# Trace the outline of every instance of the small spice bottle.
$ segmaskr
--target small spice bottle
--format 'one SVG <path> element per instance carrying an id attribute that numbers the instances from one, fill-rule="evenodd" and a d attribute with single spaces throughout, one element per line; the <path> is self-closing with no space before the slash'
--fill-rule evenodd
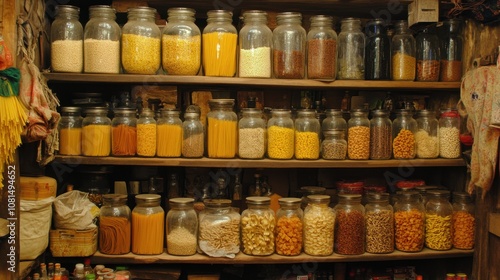
<path id="1" fill-rule="evenodd" d="M 264 157 L 266 144 L 266 123 L 262 116 L 262 112 L 260 109 L 250 108 L 245 108 L 241 110 L 243 116 L 240 120 L 238 126 L 238 154 L 240 158 L 251 159 L 260 159 Z"/>
<path id="2" fill-rule="evenodd" d="M 417 56 L 417 64 L 416 81 L 426 81 L 431 82 L 439 80 L 440 66 L 440 56 L 439 39 L 435 33 L 433 28 L 424 28 L 422 32 L 416 36 Z"/>
<path id="3" fill-rule="evenodd" d="M 395 22 L 395 33 L 392 39 L 391 49 L 392 73 L 392 80 L 408 81 L 412 81 L 415 79 L 416 69 L 416 41 L 408 27 L 408 22 L 405 20 Z"/>
<path id="4" fill-rule="evenodd" d="M 277 14 L 277 22 L 278 26 L 273 30 L 273 72 L 275 78 L 302 79 L 305 77 L 305 65 L 306 47 L 307 35 L 305 30 L 302 26 L 302 14 L 295 12 L 285 12 Z"/>
<path id="5" fill-rule="evenodd" d="M 446 109 L 442 111 L 439 120 L 439 149 L 440 157 L 445 158 L 456 158 L 460 157 L 461 153 L 460 140 L 460 117 L 456 109 Z"/>
<path id="6" fill-rule="evenodd" d="M 392 123 L 389 117 L 389 112 L 384 110 L 375 110 L 371 112 L 372 118 L 370 121 L 370 159 L 379 160 L 390 159 L 392 155 Z"/>
<path id="7" fill-rule="evenodd" d="M 179 116 L 181 112 L 177 110 L 165 109 L 160 109 L 160 117 L 157 121 L 157 146 L 156 155 L 160 157 L 181 157 L 183 133 L 182 132 L 182 122 Z"/>
<path id="8" fill-rule="evenodd" d="M 462 249 L 469 250 L 474 248 L 475 234 L 475 225 L 476 227 L 474 205 L 471 198 L 469 194 L 465 192 L 453 192 L 453 198 L 452 233 L 452 239 L 453 247 L 457 249 Z"/>
<path id="9" fill-rule="evenodd" d="M 338 37 L 338 70 L 337 79 L 349 79 L 360 80 L 364 79 L 365 63 L 365 35 L 361 30 L 361 21 L 357 18 L 346 18 L 341 21 L 341 31 Z"/>
<path id="10" fill-rule="evenodd" d="M 131 211 L 127 204 L 127 196 L 119 194 L 103 194 L 103 204 L 100 209 L 99 224 L 99 251 L 104 254 L 113 254 L 111 255 L 125 254 L 129 253 L 131 248 Z"/>
<path id="11" fill-rule="evenodd" d="M 275 241 L 274 237 L 276 221 L 275 220 L 275 215 L 274 211 L 270 209 L 270 197 L 261 197 L 251 196 L 246 198 L 247 208 L 241 213 L 241 231 L 242 251 L 246 254 L 260 256 L 273 254 L 275 249 Z"/>
<path id="12" fill-rule="evenodd" d="M 184 114 L 184 121 L 182 125 L 183 132 L 182 137 L 183 137 L 182 144 L 182 156 L 189 158 L 198 158 L 203 157 L 204 151 L 204 128 L 199 118 L 199 114 L 194 112 L 189 112 Z"/>
<path id="13" fill-rule="evenodd" d="M 416 120 L 412 116 L 412 112 L 406 109 L 402 109 L 396 112 L 397 116 L 393 123 L 392 131 L 393 141 L 393 154 L 395 159 L 413 159 L 415 156 L 415 138 L 414 136 L 417 130 L 417 124 Z"/>
<path id="14" fill-rule="evenodd" d="M 458 19 L 448 19 L 443 22 L 442 31 L 443 29 L 442 36 L 440 36 L 440 52 L 441 56 L 440 75 L 440 81 L 449 82 L 456 82 L 461 80 L 462 76 L 462 63 L 463 41 L 461 34 L 462 21 Z"/>
<path id="15" fill-rule="evenodd" d="M 237 135 L 238 135 L 237 129 L 238 123 L 236 114 L 233 110 L 234 103 L 234 99 L 213 99 L 209 101 L 210 111 L 207 115 L 208 125 L 207 123 L 208 153 L 208 158 L 233 158 L 236 156 L 238 149 Z"/>
<path id="16" fill-rule="evenodd" d="M 435 112 L 430 110 L 421 110 L 417 112 L 417 132 L 415 133 L 416 149 L 416 157 L 421 158 L 437 158 L 439 155 L 438 123 L 438 121 L 435 115 Z"/>
<path id="17" fill-rule="evenodd" d="M 347 149 L 349 159 L 357 159 L 361 160 L 365 159 L 369 159 L 370 155 L 370 121 L 368 118 L 368 111 L 361 109 L 352 109 L 351 112 L 351 116 L 348 122 L 348 138 L 347 142 L 348 146 L 348 151 Z"/>
<path id="18" fill-rule="evenodd" d="M 343 117 L 343 112 L 339 109 L 329 109 L 325 110 L 326 117 L 322 122 L 322 131 L 331 130 L 340 130 L 344 132 L 344 137 L 346 136 L 347 130 L 347 123 L 345 119 Z"/>
<path id="19" fill-rule="evenodd" d="M 169 201 L 170 209 L 166 216 L 166 230 L 167 252 L 172 255 L 184 256 L 196 254 L 198 230 L 198 218 L 195 210 L 194 209 L 194 198 L 171 198 Z"/>
<path id="20" fill-rule="evenodd" d="M 132 156 L 136 155 L 137 147 L 137 133 L 136 124 L 137 126 L 136 110 L 129 108 L 115 108 L 114 111 L 114 117 L 112 121 L 112 155 L 117 156 Z"/>
<path id="21" fill-rule="evenodd" d="M 362 195 L 356 194 L 339 194 L 339 203 L 334 208 L 336 217 L 335 228 L 335 253 L 346 255 L 354 255 L 363 254 L 365 250 L 364 246 L 365 244 L 365 219 L 364 221 L 365 210 L 361 202 Z"/>
<path id="22" fill-rule="evenodd" d="M 59 135 L 59 155 L 82 155 L 82 143 L 81 139 L 82 131 L 82 123 L 83 119 L 81 116 L 81 107 L 61 107 L 61 118 L 58 125 Z"/>
<path id="23" fill-rule="evenodd" d="M 57 5 L 55 8 L 55 18 L 51 26 L 51 48 L 51 69 L 55 72 L 68 72 L 79 73 L 83 71 L 83 27 L 79 20 L 79 14 L 80 10 L 78 7 L 70 5 Z"/>
<path id="24" fill-rule="evenodd" d="M 337 43 L 337 33 L 333 30 L 332 25 L 333 18 L 330 16 L 321 15 L 311 16 L 311 27 L 307 35 L 307 77 L 310 79 L 321 79 L 334 80 L 336 77 Z"/>
<path id="25" fill-rule="evenodd" d="M 401 192 L 402 191 L 396 193 L 398 198 L 394 204 L 395 238 L 395 249 L 405 252 L 418 252 L 422 250 L 424 245 L 425 221 L 425 208 L 420 199 L 419 193 L 415 191 L 407 191 Z M 408 239 L 409 235 L 413 238 Z"/>
<path id="26" fill-rule="evenodd" d="M 272 44 L 273 34 L 271 30 L 267 25 L 267 12 L 256 10 L 250 10 L 243 13 L 243 20 L 244 24 L 239 33 L 239 77 L 247 77 L 270 78 L 271 74 Z"/>
<path id="27" fill-rule="evenodd" d="M 365 244 L 366 252 L 371 253 L 390 253 L 394 251 L 394 223 L 393 208 L 389 203 L 389 193 L 372 193 L 367 193 L 367 203 L 365 206 L 365 219 L 366 229 Z"/>
<path id="28" fill-rule="evenodd" d="M 452 248 L 452 220 L 453 208 L 450 202 L 450 192 L 446 190 L 429 190 L 427 194 L 428 201 L 425 206 L 426 210 L 425 221 L 425 244 L 427 248 L 435 250 L 448 250 Z"/>
<path id="29" fill-rule="evenodd" d="M 300 110 L 295 121 L 295 159 L 319 159 L 320 141 L 319 136 L 321 128 L 319 121 L 316 117 L 316 112 L 313 110 Z"/>
<path id="30" fill-rule="evenodd" d="M 140 156 L 151 157 L 155 156 L 156 152 L 157 140 L 157 126 L 155 118 L 154 120 L 155 113 L 150 109 L 146 107 L 141 113 L 139 118 L 137 122 L 137 155 Z"/>
<path id="31" fill-rule="evenodd" d="M 268 138 L 267 143 L 267 153 L 269 158 L 274 159 L 290 159 L 293 157 L 295 149 L 294 147 L 295 143 L 294 138 L 295 132 L 295 128 L 294 123 L 291 117 L 291 110 L 272 109 L 272 116 L 267 125 L 267 134 Z"/>
<path id="32" fill-rule="evenodd" d="M 308 204 L 304 211 L 303 227 L 304 233 L 304 252 L 309 255 L 316 256 L 327 256 L 333 254 L 334 240 L 335 213 L 331 207 L 329 207 L 330 199 L 330 195 L 307 195 Z"/>
<path id="33" fill-rule="evenodd" d="M 299 255 L 302 251 L 303 243 L 303 211 L 300 207 L 302 199 L 298 198 L 286 197 L 288 198 L 280 198 L 279 203 L 280 207 L 276 214 L 276 232 L 275 237 L 276 249 L 276 253 L 280 255 L 291 256 Z"/>
<path id="34" fill-rule="evenodd" d="M 388 36 L 385 24 L 383 19 L 377 18 L 367 23 L 366 32 L 365 63 L 365 80 L 390 80 L 390 73 L 391 41 Z"/>
<path id="35" fill-rule="evenodd" d="M 164 211 L 160 205 L 161 200 L 161 196 L 157 194 L 140 194 L 136 196 L 136 205 L 132 212 L 132 253 L 146 255 L 155 255 L 163 253 L 164 229 L 165 218 Z"/>
<path id="36" fill-rule="evenodd" d="M 336 160 L 342 160 L 346 158 L 347 150 L 347 141 L 345 140 L 344 131 L 340 130 L 324 130 L 323 133 L 324 139 L 321 144 L 321 154 L 323 159 Z"/>
<path id="37" fill-rule="evenodd" d="M 85 156 L 109 156 L 111 151 L 111 119 L 107 117 L 108 112 L 108 108 L 101 108 L 96 107 L 92 108 L 88 108 L 84 111 L 85 117 L 82 122 L 82 154 Z"/>

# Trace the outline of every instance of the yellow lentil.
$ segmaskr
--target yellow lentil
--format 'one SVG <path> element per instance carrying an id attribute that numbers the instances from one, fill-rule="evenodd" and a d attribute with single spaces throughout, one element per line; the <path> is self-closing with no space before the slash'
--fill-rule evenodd
<path id="1" fill-rule="evenodd" d="M 317 133 L 313 132 L 299 132 L 295 131 L 295 159 L 319 159 L 319 137 Z"/>
<path id="2" fill-rule="evenodd" d="M 122 34 L 122 64 L 123 68 L 126 73 L 141 74 L 155 74 L 159 68 L 160 64 L 160 39 L 132 34 Z"/>
<path id="3" fill-rule="evenodd" d="M 294 130 L 290 128 L 286 128 L 277 126 L 272 126 L 268 128 L 268 156 L 273 159 L 292 159 L 294 152 Z"/>
<path id="4" fill-rule="evenodd" d="M 200 69 L 201 59 L 201 36 L 186 37 L 178 35 L 162 35 L 162 65 L 164 70 L 171 75 L 196 75 Z"/>
<path id="5" fill-rule="evenodd" d="M 137 154 L 140 156 L 146 156 L 150 157 L 155 156 L 156 152 L 156 142 L 157 138 L 156 135 L 157 131 L 156 124 L 137 124 Z"/>

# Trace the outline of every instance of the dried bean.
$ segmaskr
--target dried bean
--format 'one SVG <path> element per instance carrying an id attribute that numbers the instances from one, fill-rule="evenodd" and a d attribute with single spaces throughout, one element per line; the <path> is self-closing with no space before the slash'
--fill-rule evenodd
<path id="1" fill-rule="evenodd" d="M 439 142 L 437 136 L 432 136 L 426 131 L 421 129 L 415 134 L 416 148 L 416 156 L 419 158 L 437 158 L 439 155 Z"/>
<path id="2" fill-rule="evenodd" d="M 439 150 L 440 152 L 440 156 L 444 158 L 456 158 L 460 157 L 460 140 L 459 136 L 460 132 L 458 128 L 454 127 L 439 127 L 439 142 L 440 146 Z"/>
<path id="3" fill-rule="evenodd" d="M 398 52 L 392 56 L 392 79 L 395 80 L 413 81 L 415 79 L 416 65 L 416 58 L 412 56 Z"/>
<path id="4" fill-rule="evenodd" d="M 337 160 L 345 159 L 347 150 L 347 145 L 343 143 L 337 142 L 330 142 L 326 143 L 322 143 L 322 158 L 325 159 L 339 159 Z"/>
<path id="5" fill-rule="evenodd" d="M 336 73 L 336 41 L 333 39 L 312 39 L 307 41 L 308 47 L 308 54 L 307 58 L 308 72 L 308 78 L 313 79 L 330 78 L 334 78 Z"/>
<path id="6" fill-rule="evenodd" d="M 183 256 L 192 255 L 196 253 L 197 240 L 196 236 L 184 227 L 180 227 L 174 229 L 167 234 L 167 252 L 170 254 Z"/>
<path id="7" fill-rule="evenodd" d="M 295 131 L 295 159 L 318 159 L 319 155 L 319 148 L 320 142 L 318 133 L 313 132 L 301 132 Z"/>
<path id="8" fill-rule="evenodd" d="M 265 151 L 265 129 L 261 128 L 239 128 L 239 142 L 238 147 L 239 149 L 238 153 L 239 157 L 244 158 L 254 159 L 263 158 Z"/>
<path id="9" fill-rule="evenodd" d="M 357 210 L 352 210 L 348 211 L 341 209 L 336 211 L 337 221 L 335 231 L 335 252 L 339 254 L 351 255 L 360 254 L 364 253 L 364 239 L 365 235 L 364 228 L 364 216 L 362 212 Z"/>
<path id="10" fill-rule="evenodd" d="M 390 210 L 378 210 L 376 211 L 367 211 L 365 216 L 366 230 L 366 252 L 373 253 L 389 253 L 394 251 L 394 225 L 393 212 Z"/>

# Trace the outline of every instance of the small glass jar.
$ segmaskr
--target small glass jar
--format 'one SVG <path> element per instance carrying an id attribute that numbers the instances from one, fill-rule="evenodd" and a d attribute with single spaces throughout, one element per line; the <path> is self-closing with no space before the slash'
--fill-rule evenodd
<path id="1" fill-rule="evenodd" d="M 305 30 L 302 26 L 302 14 L 295 12 L 286 12 L 282 13 L 279 13 L 276 18 L 278 26 L 273 31 L 273 72 L 275 78 L 302 79 L 305 77 L 305 67 L 306 45 L 307 35 Z"/>
<path id="2" fill-rule="evenodd" d="M 418 252 L 423 249 L 425 237 L 425 208 L 420 199 L 419 193 L 415 191 L 407 191 L 401 192 L 402 191 L 396 193 L 398 198 L 394 204 L 395 238 L 395 249 L 405 252 Z"/>
<path id="3" fill-rule="evenodd" d="M 417 112 L 417 131 L 414 136 L 415 136 L 416 148 L 416 158 L 437 158 L 439 155 L 438 123 L 438 121 L 434 111 L 428 110 L 421 110 Z"/>
<path id="4" fill-rule="evenodd" d="M 365 35 L 361 30 L 361 23 L 360 19 L 354 18 L 346 18 L 341 21 L 341 31 L 338 37 L 338 68 L 337 66 L 338 71 L 337 78 L 340 79 L 360 80 L 364 79 L 365 45 Z"/>
<path id="5" fill-rule="evenodd" d="M 295 129 L 294 123 L 291 117 L 291 110 L 272 109 L 272 116 L 267 125 L 267 134 L 268 138 L 267 143 L 267 153 L 269 158 L 274 159 L 290 159 L 293 157 L 295 149 L 294 147 L 295 143 L 294 141 Z"/>
<path id="6" fill-rule="evenodd" d="M 437 36 L 431 28 L 424 28 L 422 32 L 416 36 L 417 56 L 417 62 L 416 81 L 426 81 L 431 82 L 439 80 L 440 68 L 440 57 L 439 40 Z"/>
<path id="7" fill-rule="evenodd" d="M 201 32 L 199 28 L 195 23 L 195 10 L 188 8 L 176 7 L 167 10 L 167 23 L 162 33 L 162 66 L 164 71 L 170 75 L 197 75 L 200 69 L 201 61 Z"/>
<path id="8" fill-rule="evenodd" d="M 260 159 L 264 157 L 266 144 L 266 123 L 262 116 L 262 111 L 254 108 L 245 108 L 241 110 L 243 116 L 240 120 L 238 126 L 238 154 L 240 158 L 251 159 Z"/>
<path id="9" fill-rule="evenodd" d="M 389 193 L 372 193 L 367 193 L 367 203 L 365 206 L 365 221 L 366 229 L 365 244 L 366 252 L 377 254 L 390 253 L 394 251 L 394 221 L 393 208 L 389 203 Z"/>
<path id="10" fill-rule="evenodd" d="M 372 118 L 370 121 L 370 159 L 377 160 L 381 160 L 390 159 L 392 156 L 392 123 L 389 117 L 389 112 L 384 110 L 373 110 L 372 113 Z"/>
<path id="11" fill-rule="evenodd" d="M 92 108 L 88 108 L 84 111 L 85 117 L 82 122 L 82 154 L 85 156 L 109 156 L 111 151 L 111 119 L 107 117 L 108 112 L 108 108 L 101 108 L 96 107 Z"/>
<path id="12" fill-rule="evenodd" d="M 181 112 L 177 110 L 165 109 L 161 109 L 160 112 L 160 117 L 157 121 L 157 145 L 156 156 L 161 157 L 180 157 L 182 150 L 183 133 L 182 122 L 179 116 Z"/>
<path id="13" fill-rule="evenodd" d="M 84 31 L 84 72 L 89 73 L 104 73 L 115 74 L 120 73 L 120 47 L 121 31 L 120 27 L 116 22 L 116 12 L 114 8 L 106 5 L 94 5 L 89 8 L 90 20 L 86 23 Z"/>
<path id="14" fill-rule="evenodd" d="M 458 19 L 448 19 L 443 22 L 442 28 L 444 32 L 440 38 L 440 52 L 441 56 L 440 71 L 440 81 L 447 82 L 456 82 L 461 80 L 462 76 L 462 63 L 463 41 L 462 34 L 461 36 L 462 21 Z"/>
<path id="15" fill-rule="evenodd" d="M 121 47 L 121 60 L 124 72 L 134 74 L 156 74 L 160 66 L 161 48 L 161 33 L 159 27 L 155 24 L 156 9 L 149 7 L 140 7 L 129 8 L 127 13 L 128 21 L 122 28 Z"/>
<path id="16" fill-rule="evenodd" d="M 339 203 L 334 208 L 336 217 L 335 230 L 335 253 L 346 255 L 356 255 L 363 254 L 365 250 L 364 246 L 365 244 L 365 222 L 364 220 L 365 210 L 361 202 L 362 195 L 358 194 L 339 194 Z"/>
<path id="17" fill-rule="evenodd" d="M 415 80 L 416 66 L 416 41 L 408 27 L 408 22 L 405 20 L 395 22 L 395 33 L 392 39 L 391 50 L 392 70 L 392 79 L 402 81 L 411 81 Z"/>
<path id="18" fill-rule="evenodd" d="M 319 121 L 316 117 L 316 112 L 313 110 L 299 110 L 298 113 L 297 118 L 295 121 L 295 159 L 318 159 L 320 152 L 320 138 L 319 138 L 321 127 Z"/>
<path id="19" fill-rule="evenodd" d="M 236 113 L 233 111 L 234 99 L 213 99 L 209 101 L 210 111 L 207 115 L 208 125 L 207 124 L 208 152 L 208 158 L 233 158 L 236 156 L 238 149 L 238 145 L 237 138 L 238 134 L 237 130 L 238 122 Z"/>
<path id="20" fill-rule="evenodd" d="M 267 12 L 256 10 L 250 10 L 243 13 L 243 20 L 244 24 L 239 33 L 239 77 L 271 78 L 271 55 L 273 33 L 267 25 Z"/>
<path id="21" fill-rule="evenodd" d="M 347 150 L 347 141 L 345 140 L 344 131 L 340 130 L 324 130 L 323 133 L 324 139 L 321 144 L 321 154 L 323 159 L 334 160 L 342 160 L 346 158 Z"/>
<path id="22" fill-rule="evenodd" d="M 452 242 L 454 248 L 459 249 L 469 250 L 474 248 L 475 236 L 475 230 L 476 226 L 474 204 L 469 194 L 465 192 L 453 192 L 453 198 L 452 233 Z"/>
<path id="23" fill-rule="evenodd" d="M 370 121 L 368 118 L 368 111 L 361 109 L 355 109 L 351 111 L 351 116 L 348 122 L 348 138 L 347 142 L 348 146 L 347 153 L 348 151 L 348 158 L 351 159 L 360 160 L 369 159 L 370 155 Z"/>
<path id="24" fill-rule="evenodd" d="M 329 206 L 330 200 L 330 195 L 307 195 L 308 204 L 304 211 L 303 225 L 304 223 L 304 252 L 309 255 L 316 256 L 327 256 L 333 254 L 334 242 L 335 211 Z"/>
<path id="25" fill-rule="evenodd" d="M 247 208 L 241 213 L 241 230 L 242 252 L 249 255 L 261 256 L 273 254 L 275 249 L 275 241 L 274 237 L 276 221 L 275 220 L 275 213 L 270 207 L 270 197 L 254 196 L 246 197 Z"/>
<path id="26" fill-rule="evenodd" d="M 328 109 L 326 110 L 325 111 L 326 117 L 322 122 L 322 131 L 331 130 L 340 130 L 344 132 L 344 137 L 346 136 L 347 130 L 347 123 L 343 116 L 343 112 L 339 109 Z"/>
<path id="27" fill-rule="evenodd" d="M 236 60 L 237 40 L 238 34 L 236 29 L 232 24 L 232 12 L 223 10 L 212 10 L 207 12 L 207 26 L 203 29 L 202 42 L 202 59 L 204 74 L 206 76 L 222 76 L 231 77 L 235 75 L 236 71 Z"/>
<path id="28" fill-rule="evenodd" d="M 163 209 L 160 205 L 161 200 L 161 196 L 157 194 L 140 194 L 136 196 L 136 205 L 132 212 L 132 253 L 144 255 L 155 255 L 163 253 L 165 213 Z"/>
<path id="29" fill-rule="evenodd" d="M 137 122 L 137 156 L 151 157 L 155 156 L 156 152 L 157 140 L 157 126 L 155 118 L 155 114 L 150 108 L 145 108 L 141 113 L 139 118 Z"/>
<path id="30" fill-rule="evenodd" d="M 401 109 L 396 112 L 397 116 L 393 123 L 392 131 L 393 141 L 393 154 L 395 159 L 411 159 L 415 158 L 415 134 L 417 130 L 417 124 L 416 120 L 412 116 L 412 111 L 405 109 Z"/>
<path id="31" fill-rule="evenodd" d="M 79 20 L 79 14 L 80 10 L 78 7 L 69 5 L 57 5 L 55 8 L 55 18 L 51 26 L 51 32 L 50 36 L 51 40 L 51 44 L 50 48 L 51 52 L 51 69 L 55 72 L 66 72 L 79 73 L 83 71 L 83 27 Z"/>
<path id="32" fill-rule="evenodd" d="M 330 16 L 321 15 L 311 16 L 311 27 L 307 35 L 307 77 L 310 79 L 319 79 L 334 80 L 336 77 L 337 49 L 337 33 L 333 30 L 332 25 L 333 18 Z"/>
<path id="33" fill-rule="evenodd" d="M 82 155 L 82 125 L 83 119 L 81 116 L 81 107 L 61 107 L 61 118 L 58 125 L 59 135 L 59 155 Z"/>
<path id="34" fill-rule="evenodd" d="M 184 114 L 184 121 L 182 125 L 182 129 L 183 131 L 182 135 L 183 139 L 182 144 L 182 156 L 189 158 L 199 158 L 203 157 L 204 151 L 204 128 L 199 118 L 199 114 L 194 112 L 189 112 Z"/>
<path id="35" fill-rule="evenodd" d="M 166 216 L 166 231 L 167 253 L 173 255 L 182 256 L 195 255 L 197 247 L 198 225 L 198 219 L 196 211 L 194 209 L 194 198 L 170 198 L 169 203 L 170 209 Z"/>
<path id="36" fill-rule="evenodd" d="M 446 109 L 442 111 L 439 120 L 439 151 L 440 157 L 445 158 L 459 158 L 461 154 L 460 139 L 460 117 L 456 109 Z"/>
<path id="37" fill-rule="evenodd" d="M 105 194 L 103 197 L 103 204 L 100 209 L 99 224 L 99 251 L 104 254 L 118 255 L 119 254 L 126 254 L 130 252 L 131 242 L 131 211 L 127 204 L 127 195 L 117 194 Z"/>
<path id="38" fill-rule="evenodd" d="M 453 208 L 450 202 L 450 192 L 446 190 L 431 190 L 426 193 L 427 195 L 428 201 L 425 206 L 426 210 L 425 221 L 425 244 L 427 248 L 435 250 L 448 250 L 452 248 L 452 220 Z"/>
<path id="39" fill-rule="evenodd" d="M 390 74 L 391 43 L 391 41 L 387 34 L 385 23 L 384 19 L 378 18 L 367 23 L 366 32 L 365 63 L 365 80 L 389 80 L 391 75 Z"/>
<path id="40" fill-rule="evenodd" d="M 137 133 L 136 124 L 137 126 L 136 110 L 129 108 L 115 108 L 114 111 L 114 117 L 112 121 L 112 156 L 135 156 L 137 151 Z"/>
<path id="41" fill-rule="evenodd" d="M 276 232 L 275 236 L 276 250 L 276 254 L 287 256 L 294 256 L 298 255 L 302 252 L 303 242 L 303 210 L 300 208 L 301 204 L 301 199 L 299 198 L 286 197 L 278 200 L 280 207 L 276 214 Z"/>

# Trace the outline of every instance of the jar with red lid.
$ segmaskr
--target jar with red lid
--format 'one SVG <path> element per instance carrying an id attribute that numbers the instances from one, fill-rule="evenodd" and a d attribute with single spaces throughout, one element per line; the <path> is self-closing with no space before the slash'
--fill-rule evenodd
<path id="1" fill-rule="evenodd" d="M 424 180 L 403 180 L 396 182 L 396 187 L 401 190 L 406 189 L 413 189 L 420 186 L 424 186 L 426 185 Z"/>
<path id="2" fill-rule="evenodd" d="M 446 109 L 441 112 L 439 123 L 439 145 L 440 157 L 445 158 L 456 158 L 460 157 L 461 152 L 460 141 L 460 117 L 458 111 L 455 109 Z"/>
<path id="3" fill-rule="evenodd" d="M 363 193 L 364 185 L 365 185 L 363 181 L 347 180 L 337 181 L 336 185 L 338 192 L 338 194 L 358 194 L 362 195 Z"/>

